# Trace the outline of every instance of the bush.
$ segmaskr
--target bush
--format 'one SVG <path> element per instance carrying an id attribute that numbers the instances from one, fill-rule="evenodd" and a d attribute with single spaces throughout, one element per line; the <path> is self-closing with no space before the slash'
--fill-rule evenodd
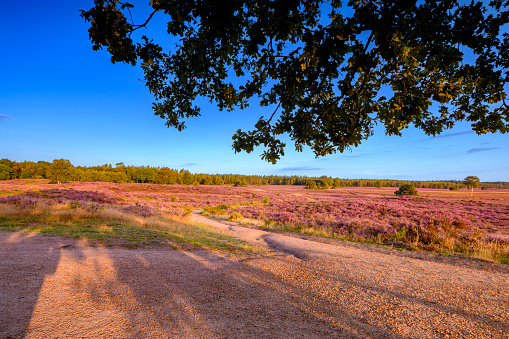
<path id="1" fill-rule="evenodd" d="M 394 192 L 396 193 L 395 194 L 399 196 L 404 195 L 418 196 L 418 193 L 414 186 L 411 184 L 402 184 L 399 188 L 399 190 Z"/>
<path id="2" fill-rule="evenodd" d="M 308 181 L 306 183 L 306 189 L 316 189 L 317 187 L 316 182 L 312 180 Z"/>
<path id="3" fill-rule="evenodd" d="M 236 221 L 241 219 L 243 218 L 242 214 L 238 213 L 239 212 L 235 212 L 233 213 L 229 216 L 228 220 L 232 221 Z"/>
<path id="4" fill-rule="evenodd" d="M 234 187 L 247 187 L 248 185 L 247 181 L 244 178 L 242 181 L 238 180 L 235 182 Z"/>
<path id="5" fill-rule="evenodd" d="M 9 166 L 2 164 L 0 164 L 0 180 L 9 180 L 11 177 L 12 170 Z"/>

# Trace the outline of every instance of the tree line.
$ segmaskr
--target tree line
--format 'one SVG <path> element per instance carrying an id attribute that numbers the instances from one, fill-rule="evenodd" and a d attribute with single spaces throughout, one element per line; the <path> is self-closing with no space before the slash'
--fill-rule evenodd
<path id="1" fill-rule="evenodd" d="M 127 166 L 122 163 L 118 163 L 114 166 L 107 164 L 99 166 L 74 166 L 68 159 L 56 159 L 51 162 L 43 161 L 32 162 L 28 161 L 18 162 L 7 159 L 0 159 L 0 180 L 17 179 L 47 179 L 57 182 L 73 181 L 82 182 L 144 183 L 196 185 L 235 185 L 239 186 L 254 185 L 301 185 L 310 188 L 323 189 L 345 187 L 398 187 L 409 182 L 418 188 L 457 189 L 465 187 L 462 180 L 430 181 L 375 179 L 349 179 L 333 178 L 329 176 L 313 177 L 304 176 L 252 175 L 228 174 L 212 174 L 192 173 L 184 169 L 173 169 L 166 167 L 136 166 Z M 482 182 L 481 187 L 486 188 L 509 188 L 509 182 Z"/>

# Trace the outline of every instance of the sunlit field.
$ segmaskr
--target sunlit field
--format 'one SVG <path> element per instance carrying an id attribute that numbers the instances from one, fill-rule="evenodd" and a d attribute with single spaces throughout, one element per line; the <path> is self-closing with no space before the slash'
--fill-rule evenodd
<path id="1" fill-rule="evenodd" d="M 58 235 L 82 239 L 91 244 L 100 244 L 110 246 L 138 247 L 143 246 L 167 246 L 177 249 L 203 248 L 235 255 L 245 256 L 259 251 L 251 245 L 207 226 L 194 224 L 186 216 L 187 212 L 179 209 L 174 213 L 143 204 L 138 204 L 132 200 L 117 196 L 101 183 L 82 184 L 75 188 L 73 184 L 47 185 L 48 180 L 13 180 L 0 182 L 0 230 L 39 233 L 45 235 Z M 147 201 L 141 195 L 136 200 Z"/>
<path id="2" fill-rule="evenodd" d="M 247 187 L 163 185 L 151 184 L 119 184 L 102 182 L 49 184 L 47 180 L 17 180 L 0 181 L 0 227 L 14 227 L 12 215 L 46 215 L 45 223 L 52 219 L 47 215 L 56 215 L 79 211 L 87 215 L 117 213 L 111 219 L 131 223 L 160 225 L 162 218 L 184 219 L 193 209 L 204 209 L 208 215 L 257 226 L 355 241 L 367 242 L 407 250 L 424 250 L 447 254 L 457 254 L 489 260 L 509 263 L 509 190 L 493 189 L 484 190 L 475 189 L 472 199 L 468 189 L 459 190 L 419 189 L 419 197 L 397 196 L 393 193 L 397 188 L 358 188 L 344 187 L 326 190 L 308 190 L 301 186 L 251 186 Z M 39 219 L 22 221 L 18 220 L 16 225 L 33 225 Z M 46 212 L 36 212 L 42 209 L 46 208 Z"/>

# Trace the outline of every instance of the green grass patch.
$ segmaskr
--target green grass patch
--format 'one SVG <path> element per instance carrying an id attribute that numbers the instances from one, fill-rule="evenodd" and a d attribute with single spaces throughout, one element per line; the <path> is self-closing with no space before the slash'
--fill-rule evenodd
<path id="1" fill-rule="evenodd" d="M 18 195 L 23 193 L 23 191 L 17 190 L 3 190 L 5 191 L 0 191 L 0 196 L 5 196 Z"/>
<path id="2" fill-rule="evenodd" d="M 255 248 L 248 243 L 223 233 L 217 232 L 205 226 L 193 224 L 185 219 L 177 219 L 161 214 L 145 218 L 115 210 L 87 211 L 79 208 L 73 209 L 48 209 L 33 209 L 17 210 L 11 209 L 0 217 L 0 231 L 25 232 L 39 234 L 47 236 L 60 236 L 83 239 L 94 244 L 102 244 L 108 246 L 123 246 L 131 248 L 154 245 L 169 246 L 176 249 L 190 249 L 201 248 L 222 253 L 226 252 L 242 256 L 258 252 Z"/>

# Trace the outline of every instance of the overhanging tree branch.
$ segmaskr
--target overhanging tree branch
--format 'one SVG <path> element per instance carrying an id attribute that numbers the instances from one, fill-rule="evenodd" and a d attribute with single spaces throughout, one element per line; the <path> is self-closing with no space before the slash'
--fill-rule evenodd
<path id="1" fill-rule="evenodd" d="M 183 126 L 183 118 L 199 115 L 199 109 L 192 105 L 195 98 L 202 96 L 215 101 L 220 108 L 244 108 L 250 98 L 258 98 L 262 106 L 278 104 L 268 120 L 264 120 L 250 133 L 238 132 L 234 137 L 234 150 L 250 152 L 257 145 L 265 145 L 264 159 L 274 163 L 284 152 L 283 144 L 277 137 L 286 132 L 294 139 L 297 151 L 307 144 L 319 156 L 349 149 L 371 135 L 372 125 L 382 121 L 388 134 L 398 134 L 412 122 L 426 133 L 434 135 L 453 126 L 455 121 L 468 120 L 477 133 L 509 131 L 509 119 L 503 89 L 508 71 L 507 58 L 507 43 L 501 33 L 508 31 L 509 3 L 477 1 L 464 5 L 448 0 L 352 2 L 353 11 L 344 11 L 339 1 L 331 1 L 322 11 L 330 9 L 330 13 L 320 13 L 321 0 L 298 0 L 290 2 L 276 2 L 271 0 L 219 2 L 212 0 L 192 2 L 182 0 L 153 0 L 150 5 L 155 9 L 143 23 L 135 26 L 131 13 L 132 5 L 114 0 L 95 1 L 95 7 L 81 14 L 90 25 L 89 34 L 96 50 L 105 46 L 112 55 L 112 61 L 136 64 L 137 58 L 142 58 L 146 84 L 158 100 L 167 100 L 168 105 L 159 105 L 156 114 L 168 120 L 171 126 Z M 156 12 L 163 9 L 169 17 L 166 31 L 183 38 L 177 48 L 166 54 L 161 53 L 162 47 L 145 38 L 144 45 L 132 40 L 131 33 L 148 25 Z M 430 118 L 429 106 L 448 104 L 449 110 L 440 110 L 440 119 Z M 268 135 L 267 129 L 282 106 L 283 112 Z M 324 26 L 319 23 L 328 14 L 330 22 Z M 131 23 L 127 21 L 121 11 L 130 13 Z M 229 77 L 234 72 L 239 77 L 235 83 Z M 469 59 L 462 54 L 464 50 L 469 50 Z M 201 29 L 192 28 L 196 23 Z"/>

